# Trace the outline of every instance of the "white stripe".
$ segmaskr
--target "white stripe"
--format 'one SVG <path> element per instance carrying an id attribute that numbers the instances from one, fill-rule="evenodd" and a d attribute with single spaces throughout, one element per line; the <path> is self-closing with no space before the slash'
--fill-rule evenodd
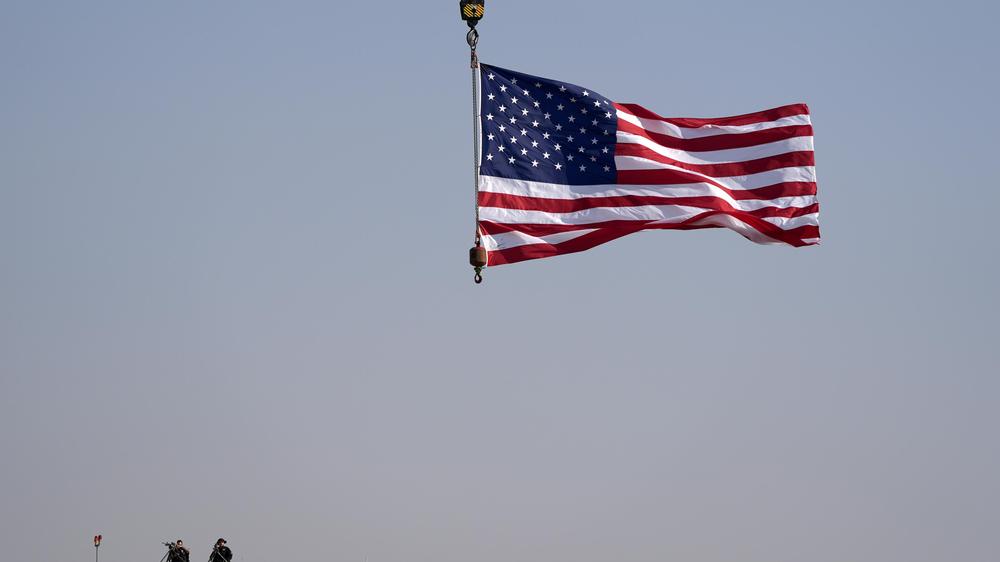
<path id="1" fill-rule="evenodd" d="M 712 225 L 727 228 L 735 231 L 743 235 L 752 241 L 761 244 L 786 244 L 784 242 L 774 239 L 762 233 L 734 216 L 718 214 L 703 218 L 693 222 L 694 225 Z"/>
<path id="2" fill-rule="evenodd" d="M 707 182 L 715 182 L 729 189 L 737 190 L 754 189 L 784 182 L 816 182 L 815 167 L 811 166 L 797 166 L 776 169 L 747 175 L 724 177 L 716 177 L 689 170 L 673 165 L 634 156 L 615 156 L 615 162 L 617 170 L 643 170 L 666 169 L 684 172 L 702 178 Z"/>
<path id="3" fill-rule="evenodd" d="M 819 226 L 819 213 L 814 213 L 795 217 L 767 217 L 762 219 L 775 225 L 784 230 L 787 230 L 807 225 L 812 226 Z"/>
<path id="4" fill-rule="evenodd" d="M 482 220 L 508 224 L 544 224 L 579 225 L 614 220 L 659 221 L 680 222 L 705 211 L 705 209 L 686 206 L 664 205 L 662 206 L 606 207 L 563 213 L 552 213 L 540 211 L 512 209 L 492 207 L 480 207 L 480 216 Z"/>
<path id="5" fill-rule="evenodd" d="M 758 200 L 735 200 L 725 191 L 713 185 L 704 183 L 665 185 L 566 185 L 502 178 L 491 176 L 482 176 L 480 191 L 536 198 L 567 200 L 599 197 L 642 196 L 673 197 L 716 197 L 741 210 L 753 210 L 766 207 L 788 208 L 793 207 L 805 207 L 817 203 L 816 196 L 795 196 Z"/>
<path id="6" fill-rule="evenodd" d="M 732 126 L 708 125 L 697 128 L 680 127 L 664 121 L 641 118 L 621 110 L 617 110 L 617 116 L 621 119 L 639 126 L 648 131 L 684 139 L 700 138 L 725 134 L 737 134 L 795 125 L 811 125 L 810 116 L 806 114 L 785 117 L 770 121 L 745 125 Z"/>
<path id="7" fill-rule="evenodd" d="M 625 143 L 638 144 L 646 147 L 662 155 L 677 161 L 693 164 L 715 164 L 743 162 L 798 151 L 810 151 L 814 149 L 812 136 L 801 136 L 748 147 L 700 152 L 692 152 L 665 147 L 648 138 L 628 132 L 617 131 L 617 140 L 619 144 Z"/>
<path id="8" fill-rule="evenodd" d="M 678 184 L 653 184 L 637 185 L 615 184 L 585 185 L 568 185 L 503 178 L 483 175 L 481 179 L 481 191 L 545 198 L 572 199 L 583 197 L 600 197 L 630 195 L 671 196 L 683 197 L 700 196 L 718 196 L 731 200 L 726 192 L 709 182 Z M 783 182 L 815 182 L 813 167 L 800 168 L 786 168 L 731 178 L 716 178 L 716 182 L 731 190 L 745 190 L 763 187 Z M 662 168 L 663 164 L 654 167 L 632 168 L 627 167 L 634 162 L 620 162 L 616 159 L 619 169 L 649 169 Z M 633 157 L 619 157 L 624 159 Z"/>
<path id="9" fill-rule="evenodd" d="M 508 232 L 497 234 L 491 234 L 483 235 L 482 239 L 485 246 L 488 251 L 508 249 L 519 246 L 533 244 L 556 244 L 567 241 L 597 230 L 598 229 L 583 229 L 538 237 L 532 236 L 522 232 Z"/>
<path id="10" fill-rule="evenodd" d="M 532 210 L 526 210 L 491 207 L 480 207 L 480 216 L 481 220 L 505 224 L 536 224 L 583 225 L 615 220 L 636 221 L 654 221 L 672 223 L 682 222 L 699 214 L 712 211 L 704 208 L 678 205 L 646 205 L 627 207 L 602 207 L 566 213 L 554 213 Z M 783 229 L 795 228 L 804 224 L 818 225 L 818 212 L 814 214 L 791 218 L 772 217 L 763 219 Z"/>
<path id="11" fill-rule="evenodd" d="M 565 213 L 554 213 L 532 210 L 525 210 L 491 207 L 480 207 L 480 216 L 482 220 L 505 224 L 537 224 L 582 225 L 615 220 L 638 221 L 654 221 L 672 223 L 682 222 L 695 216 L 711 210 L 698 207 L 677 205 L 646 205 L 626 207 L 602 207 Z M 787 218 L 779 217 L 770 217 L 763 219 L 783 229 L 789 229 L 804 225 L 818 225 L 818 212 L 800 217 Z"/>
<path id="12" fill-rule="evenodd" d="M 483 242 L 488 251 L 502 250 L 530 244 L 558 244 L 598 230 L 599 229 L 585 229 L 577 231 L 573 231 L 537 237 L 520 232 L 509 232 L 492 235 L 483 235 Z M 767 244 L 785 244 L 762 233 L 735 217 L 729 215 L 717 214 L 694 221 L 690 225 L 712 225 L 731 229 L 743 235 L 756 243 Z M 650 224 L 674 224 L 682 221 L 672 220 L 662 220 Z M 807 241 L 818 242 L 820 239 L 808 239 Z"/>

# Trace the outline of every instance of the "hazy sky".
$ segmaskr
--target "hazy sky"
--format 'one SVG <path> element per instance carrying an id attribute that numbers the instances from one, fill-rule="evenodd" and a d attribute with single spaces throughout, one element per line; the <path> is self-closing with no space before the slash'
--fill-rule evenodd
<path id="1" fill-rule="evenodd" d="M 670 116 L 723 116 L 803 101 L 810 104 L 815 127 L 824 245 L 805 249 L 757 246 L 728 230 L 641 233 L 583 253 L 491 269 L 476 287 L 467 260 L 472 224 L 470 77 L 458 2 L 65 2 L 1 0 L 0 22 L 0 544 L 10 562 L 90 560 L 92 534 L 104 533 L 103 562 L 158 562 L 163 540 L 183 538 L 202 562 L 216 537 L 228 538 L 239 562 L 331 560 L 350 562 L 664 562 L 988 562 L 1000 555 L 1000 381 L 996 159 L 999 87 L 996 2 L 594 2 L 489 1 L 479 50 L 485 62 L 571 82 Z"/>

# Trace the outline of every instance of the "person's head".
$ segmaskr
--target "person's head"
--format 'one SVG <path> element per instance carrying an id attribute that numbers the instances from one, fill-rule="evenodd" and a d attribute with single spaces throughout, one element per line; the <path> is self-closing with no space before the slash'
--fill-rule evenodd
<path id="1" fill-rule="evenodd" d="M 224 545 L 225 543 L 226 545 L 226 540 L 222 538 L 219 538 L 216 543 L 216 547 L 219 547 Z"/>
<path id="2" fill-rule="evenodd" d="M 180 547 L 184 546 L 183 545 L 183 540 L 179 539 L 176 541 L 176 545 Z"/>

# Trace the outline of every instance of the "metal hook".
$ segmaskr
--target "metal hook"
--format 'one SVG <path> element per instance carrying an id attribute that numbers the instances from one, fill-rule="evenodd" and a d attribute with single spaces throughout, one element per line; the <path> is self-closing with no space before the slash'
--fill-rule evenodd
<path id="1" fill-rule="evenodd" d="M 477 284 L 481 284 L 483 280 L 482 274 L 477 272 L 474 277 L 474 282 Z"/>
<path id="2" fill-rule="evenodd" d="M 474 69 L 479 68 L 479 63 L 476 51 L 476 48 L 478 43 L 479 35 L 475 28 L 473 26 L 467 34 L 467 42 L 470 47 L 470 67 Z"/>

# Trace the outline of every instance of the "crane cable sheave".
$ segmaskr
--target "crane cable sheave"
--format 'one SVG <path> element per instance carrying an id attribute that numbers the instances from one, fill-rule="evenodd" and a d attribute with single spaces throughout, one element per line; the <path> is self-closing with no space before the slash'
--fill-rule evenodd
<path id="1" fill-rule="evenodd" d="M 470 28 L 474 28 L 479 21 L 485 15 L 485 0 L 460 0 L 460 10 L 461 18 L 466 21 Z"/>

